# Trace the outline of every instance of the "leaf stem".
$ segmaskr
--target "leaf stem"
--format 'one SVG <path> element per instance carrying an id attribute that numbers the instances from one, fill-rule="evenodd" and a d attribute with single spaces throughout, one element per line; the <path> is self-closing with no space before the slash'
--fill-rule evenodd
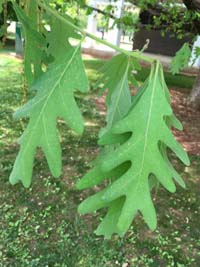
<path id="1" fill-rule="evenodd" d="M 66 19 L 56 11 L 44 4 L 39 0 L 37 0 L 39 6 L 55 17 L 61 21 L 65 24 L 69 26 L 78 31 L 84 35 L 102 44 L 113 49 L 118 52 L 122 53 L 130 57 L 133 57 L 146 62 L 152 63 L 156 60 L 155 59 L 144 55 L 141 51 L 137 50 L 133 51 L 128 51 L 123 49 L 100 38 L 82 29 Z"/>

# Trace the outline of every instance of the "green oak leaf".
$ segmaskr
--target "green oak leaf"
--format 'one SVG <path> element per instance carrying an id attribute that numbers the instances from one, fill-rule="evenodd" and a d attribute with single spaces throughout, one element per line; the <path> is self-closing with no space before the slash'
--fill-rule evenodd
<path id="1" fill-rule="evenodd" d="M 129 57 L 123 54 L 118 54 L 115 56 L 102 67 L 100 71 L 102 74 L 101 78 L 97 82 L 95 87 L 99 87 L 99 85 L 103 84 L 102 88 L 100 92 L 101 93 L 103 93 L 107 88 L 108 90 L 108 91 L 106 99 L 106 104 L 109 105 L 111 101 L 111 97 L 116 88 L 124 76 L 127 76 L 127 67 L 130 63 L 129 64 L 130 60 Z"/>
<path id="2" fill-rule="evenodd" d="M 84 125 L 82 117 L 74 98 L 74 91 L 79 90 L 82 92 L 86 92 L 88 88 L 88 83 L 81 57 L 80 45 L 75 48 L 72 48 L 65 54 L 60 62 L 49 66 L 48 70 L 36 80 L 32 87 L 33 90 L 37 90 L 36 96 L 21 108 L 14 114 L 15 118 L 20 118 L 28 116 L 30 119 L 26 129 L 19 141 L 20 145 L 20 150 L 15 162 L 14 167 L 10 176 L 10 182 L 14 184 L 21 180 L 24 186 L 26 187 L 30 186 L 32 173 L 34 157 L 37 147 L 41 147 L 47 159 L 50 170 L 55 177 L 59 176 L 61 172 L 61 150 L 57 131 L 56 127 L 57 117 L 63 118 L 69 127 L 79 134 L 83 132 Z"/>
<path id="3" fill-rule="evenodd" d="M 169 101 L 169 94 L 166 90 L 166 86 L 163 79 L 163 73 L 161 65 L 157 63 L 153 68 L 149 78 L 144 85 L 142 89 L 137 95 L 136 100 L 129 113 L 122 119 L 115 123 L 110 131 L 111 135 L 108 134 L 104 141 L 107 147 L 111 144 L 112 149 L 105 150 L 103 154 L 97 159 L 96 164 L 83 178 L 77 185 L 77 189 L 83 189 L 100 183 L 109 177 L 109 185 L 99 192 L 89 197 L 80 204 L 79 211 L 82 215 L 106 207 L 108 211 L 105 217 L 101 222 L 97 229 L 96 233 L 105 235 L 107 239 L 114 233 L 123 236 L 128 229 L 133 219 L 138 212 L 142 214 L 145 221 L 152 230 L 156 228 L 157 222 L 155 209 L 151 197 L 151 189 L 158 182 L 164 186 L 169 192 L 175 192 L 176 187 L 173 178 L 182 186 L 186 186 L 183 181 L 171 164 L 167 154 L 167 148 L 170 148 L 186 165 L 190 164 L 187 154 L 173 136 L 170 130 L 171 125 L 181 129 L 179 121 L 175 119 Z M 130 134 L 128 139 L 114 147 L 113 135 L 123 135 L 127 133 Z"/>
<path id="4" fill-rule="evenodd" d="M 71 28 L 55 17 L 50 16 L 51 24 L 51 29 L 46 35 L 48 46 L 47 50 L 47 54 L 53 56 L 54 59 L 59 61 L 63 56 L 63 55 L 66 51 L 67 50 L 71 48 L 71 44 L 69 42 L 69 37 L 80 40 L 81 38 L 82 37 Z M 66 15 L 61 15 L 63 16 L 69 21 L 73 23 L 73 21 L 70 17 Z"/>
<path id="5" fill-rule="evenodd" d="M 176 54 L 174 58 L 172 60 L 170 64 L 170 69 L 172 73 L 172 74 L 176 74 L 180 72 L 183 68 L 187 67 L 190 59 L 191 57 L 191 52 L 190 45 L 187 43 L 186 42 Z"/>
<path id="6" fill-rule="evenodd" d="M 33 19 L 35 16 L 35 12 L 34 12 L 34 16 L 27 16 L 22 8 L 20 8 L 17 4 L 13 2 L 13 6 L 19 21 L 22 23 L 25 37 L 25 48 L 24 55 L 25 53 L 24 67 L 26 80 L 28 84 L 28 86 L 32 85 L 33 81 L 43 73 L 42 70 L 42 59 L 44 52 L 44 50 L 47 44 L 45 39 L 43 35 L 39 32 L 38 32 L 36 27 L 35 22 Z M 36 9 L 36 3 L 35 1 L 31 1 L 31 7 L 34 5 Z M 33 10 L 34 11 L 34 7 Z"/>
<path id="7" fill-rule="evenodd" d="M 123 174 L 129 167 L 128 162 L 106 173 L 101 171 L 101 164 L 99 158 L 93 162 L 97 164 L 81 179 L 77 185 L 77 189 L 84 189 L 100 184 L 106 178 L 110 178 L 112 181 Z M 119 232 L 117 228 L 116 222 L 118 221 L 122 206 L 124 202 L 124 198 L 119 198 L 121 199 L 111 202 L 108 206 L 108 212 L 107 214 L 98 227 L 96 231 L 96 235 L 103 235 L 107 238 L 110 238 L 113 233 L 117 233 L 121 236 L 123 236 L 123 232 Z M 119 143 L 123 143 L 129 139 L 130 134 L 117 134 L 106 133 L 98 142 L 106 145 Z M 175 181 L 185 188 L 185 184 L 180 176 L 172 166 L 168 158 L 166 149 L 168 148 L 164 144 L 160 144 L 159 148 L 162 154 L 166 161 L 172 169 Z M 174 127 L 177 129 L 182 130 L 182 126 L 178 119 L 173 114 L 169 117 L 165 118 L 166 124 L 170 127 Z M 133 98 L 132 105 L 132 109 L 142 95 L 148 85 L 148 79 L 139 90 Z M 149 178 L 149 186 L 151 191 L 154 187 L 157 190 L 159 183 L 155 176 L 151 175 Z M 166 96 L 170 104 L 169 92 L 167 89 L 165 82 L 163 85 L 166 90 Z M 99 208 L 105 207 L 105 202 L 101 202 Z M 103 151 L 105 154 L 105 148 L 101 153 L 100 157 L 103 157 Z M 112 143 L 109 142 L 112 137 Z"/>
<path id="8" fill-rule="evenodd" d="M 103 144 L 110 145 L 102 149 L 101 153 L 97 159 L 92 162 L 91 166 L 95 166 L 76 184 L 78 190 L 86 189 L 99 184 L 106 178 L 108 178 L 112 181 L 117 179 L 127 171 L 130 166 L 131 165 L 127 162 L 114 169 L 109 172 L 102 172 L 101 167 L 101 159 L 103 159 L 103 155 L 107 153 L 108 149 L 113 150 L 116 144 L 123 143 L 129 139 L 130 135 L 129 133 L 115 135 L 108 131 L 105 131 L 103 135 L 101 133 L 100 137 L 99 144 Z M 120 215 L 124 200 L 125 199 L 121 198 L 108 204 L 108 210 L 107 214 L 100 224 L 95 232 L 98 235 L 104 235 L 108 240 L 113 233 L 118 233 L 121 237 L 124 233 L 120 233 L 117 227 L 116 223 L 118 220 Z M 123 95 L 127 95 L 121 92 L 121 90 L 118 90 L 119 87 L 117 83 L 110 83 L 115 85 L 117 87 L 112 89 L 111 101 L 107 104 L 108 106 L 108 112 L 112 110 L 115 111 L 116 110 L 112 107 L 115 103 L 117 97 L 123 104 Z M 148 83 L 147 80 L 138 90 L 136 95 L 132 98 L 131 107 L 130 104 L 130 95 L 127 99 L 128 107 L 132 109 L 139 100 L 145 89 Z M 125 108 L 123 112 L 118 113 L 118 115 L 114 121 L 115 122 L 121 119 L 126 115 L 128 110 Z M 103 208 L 105 205 L 104 201 L 102 201 L 97 195 L 98 201 L 98 209 Z M 121 76 L 127 78 L 127 69 L 123 69 L 125 70 L 124 76 L 121 72 Z M 157 181 L 153 181 L 151 188 L 157 185 Z M 94 199 L 95 209 L 97 209 L 97 204 L 96 199 Z M 119 84 L 123 84 L 122 81 L 118 81 Z M 89 203 L 89 210 L 92 207 Z M 122 89 L 127 90 L 127 88 L 125 87 Z M 129 72 L 132 70 L 129 68 Z M 91 212 L 94 210 L 92 208 Z M 120 99 L 122 96 L 122 100 Z M 114 111 L 113 117 L 115 113 Z M 107 124 L 107 128 L 109 124 Z M 112 119 L 112 112 L 111 117 Z M 153 179 L 149 180 L 152 181 Z"/>
<path id="9" fill-rule="evenodd" d="M 105 82 L 103 88 L 108 88 L 108 98 L 107 104 L 106 127 L 100 131 L 100 136 L 103 136 L 106 132 L 110 130 L 114 123 L 119 120 L 126 115 L 130 108 L 131 104 L 131 94 L 129 89 L 128 80 L 128 76 L 130 64 L 130 61 L 128 57 L 123 55 L 124 54 L 120 54 L 114 57 L 113 57 L 111 61 L 105 65 L 103 77 L 100 79 Z"/>
<path id="10" fill-rule="evenodd" d="M 102 84 L 101 94 L 106 88 L 108 91 L 106 101 L 107 110 L 106 121 L 106 127 L 101 130 L 99 135 L 100 137 L 99 144 L 104 136 L 109 130 L 115 122 L 119 120 L 125 116 L 129 110 L 131 106 L 132 98 L 129 87 L 129 81 L 130 79 L 135 86 L 137 83 L 132 72 L 132 71 L 140 68 L 138 61 L 127 56 L 123 54 L 117 54 L 108 62 L 104 65 L 101 71 L 102 72 L 102 76 L 97 83 L 97 85 Z"/>

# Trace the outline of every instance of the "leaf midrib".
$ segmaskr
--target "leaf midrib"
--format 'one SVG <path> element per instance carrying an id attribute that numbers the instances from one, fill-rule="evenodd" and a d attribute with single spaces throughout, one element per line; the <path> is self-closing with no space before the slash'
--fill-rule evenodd
<path id="1" fill-rule="evenodd" d="M 120 99 L 121 96 L 124 88 L 124 84 L 126 80 L 127 76 L 127 74 L 129 67 L 129 62 L 128 62 L 125 73 L 121 81 L 122 81 L 121 87 L 120 88 L 119 93 L 117 97 L 117 101 L 116 101 L 114 106 L 114 110 L 111 117 L 111 126 L 112 128 L 114 118 L 116 111 L 117 110 L 118 110 L 122 118 L 122 116 L 121 111 L 120 111 L 118 103 L 119 103 Z"/>
<path id="2" fill-rule="evenodd" d="M 29 144 L 32 144 L 30 140 L 31 140 L 34 134 L 36 128 L 37 128 L 40 121 L 41 117 L 43 114 L 44 110 L 46 107 L 50 98 L 56 89 L 57 85 L 59 84 L 63 77 L 65 73 L 68 69 L 71 64 L 71 63 L 73 60 L 79 48 L 79 46 L 78 45 L 74 52 L 70 60 L 66 66 L 61 74 L 60 79 L 56 80 L 56 82 L 52 89 L 51 90 L 49 94 L 49 95 L 44 103 L 44 104 L 41 111 L 38 116 L 38 119 L 37 119 L 33 129 L 29 138 L 29 140 L 30 141 L 26 142 L 26 145 L 23 150 L 21 157 L 23 157 L 23 156 L 26 152 L 29 147 Z"/>
<path id="3" fill-rule="evenodd" d="M 152 112 L 153 102 L 155 94 L 156 86 L 156 81 L 158 73 L 159 66 L 157 62 L 154 79 L 152 92 L 150 104 L 149 108 L 149 112 L 148 116 L 147 125 L 145 133 L 144 144 L 143 152 L 142 156 L 141 167 L 138 173 L 138 182 L 136 186 L 136 190 L 135 191 L 137 192 L 139 186 L 140 186 L 142 178 L 143 178 L 142 174 L 144 167 L 145 158 L 147 145 L 148 140 L 148 136 L 149 132 L 151 118 L 152 116 Z"/>

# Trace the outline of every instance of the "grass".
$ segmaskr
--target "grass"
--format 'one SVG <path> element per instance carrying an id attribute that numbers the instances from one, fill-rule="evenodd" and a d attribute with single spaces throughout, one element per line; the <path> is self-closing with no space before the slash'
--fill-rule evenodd
<path id="1" fill-rule="evenodd" d="M 0 267 L 114 267 L 118 266 L 141 267 L 199 267 L 200 257 L 199 223 L 200 219 L 199 177 L 200 167 L 200 157 L 191 156 L 191 167 L 185 169 L 180 163 L 176 163 L 179 170 L 187 184 L 187 190 L 183 190 L 178 187 L 176 194 L 170 194 L 161 188 L 154 197 L 158 218 L 158 229 L 154 232 L 149 231 L 139 215 L 128 232 L 123 239 L 115 236 L 110 240 L 105 240 L 92 233 L 102 215 L 101 213 L 80 217 L 77 213 L 77 206 L 88 192 L 77 192 L 74 188 L 75 182 L 87 171 L 89 162 L 94 159 L 98 149 L 97 144 L 97 138 L 98 132 L 104 120 L 95 107 L 93 95 L 88 95 L 83 99 L 79 97 L 78 101 L 86 121 L 86 127 L 83 137 L 78 137 L 68 130 L 62 122 L 58 123 L 62 138 L 63 160 L 63 175 L 58 179 L 53 178 L 50 174 L 45 160 L 39 150 L 34 165 L 33 183 L 29 189 L 23 188 L 21 184 L 11 186 L 8 180 L 18 149 L 16 141 L 23 131 L 23 124 L 13 120 L 12 114 L 21 103 L 22 96 L 21 83 L 21 62 L 13 58 L 0 55 L 0 88 L 1 92 L 0 105 L 0 226 Z M 96 73 L 95 69 L 100 65 L 99 61 L 86 62 L 87 70 L 90 75 Z"/>

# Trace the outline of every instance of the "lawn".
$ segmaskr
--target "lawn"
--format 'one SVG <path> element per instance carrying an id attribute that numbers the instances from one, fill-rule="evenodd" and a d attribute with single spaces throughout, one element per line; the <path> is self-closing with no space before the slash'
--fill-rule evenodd
<path id="1" fill-rule="evenodd" d="M 98 131 L 104 122 L 104 117 L 100 116 L 101 110 L 97 107 L 94 92 L 84 97 L 76 96 L 85 119 L 85 130 L 83 136 L 79 137 L 67 129 L 67 126 L 60 120 L 59 127 L 61 135 L 63 154 L 63 175 L 57 180 L 50 175 L 45 159 L 39 150 L 34 165 L 33 183 L 29 189 L 23 188 L 21 184 L 12 186 L 7 182 L 18 150 L 17 139 L 22 133 L 25 121 L 14 121 L 11 114 L 20 106 L 24 99 L 22 87 L 22 66 L 20 60 L 0 54 L 0 88 L 1 92 L 0 103 L 0 215 L 0 267 L 126 267 L 199 267 L 200 257 L 200 231 L 199 227 L 200 215 L 200 158 L 194 154 L 190 155 L 192 166 L 185 168 L 171 156 L 187 185 L 186 191 L 177 186 L 177 192 L 172 194 L 161 188 L 153 195 L 158 217 L 158 229 L 154 232 L 150 231 L 139 215 L 134 221 L 130 229 L 123 239 L 113 235 L 112 240 L 105 240 L 101 237 L 95 235 L 93 231 L 101 218 L 102 213 L 97 213 L 93 215 L 81 216 L 77 215 L 77 206 L 80 202 L 89 192 L 77 192 L 74 187 L 75 182 L 89 169 L 88 163 L 94 158 L 98 151 L 97 140 Z M 102 61 L 96 60 L 86 60 L 85 64 L 90 78 L 94 83 L 98 75 L 96 69 L 102 66 Z M 168 85 L 184 87 L 187 81 L 187 88 L 191 88 L 192 82 L 191 77 L 174 78 L 169 74 Z M 145 78 L 148 69 L 138 74 L 141 81 Z"/>

